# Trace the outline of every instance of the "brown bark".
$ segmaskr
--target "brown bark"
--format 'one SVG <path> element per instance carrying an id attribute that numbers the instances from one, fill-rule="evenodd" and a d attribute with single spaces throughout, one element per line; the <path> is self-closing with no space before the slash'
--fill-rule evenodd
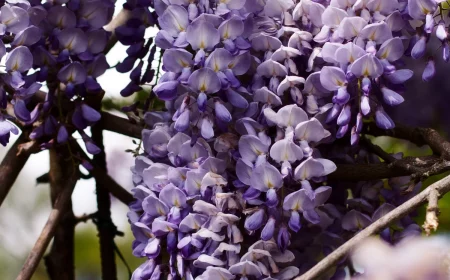
<path id="1" fill-rule="evenodd" d="M 31 145 L 25 144 L 27 140 L 27 137 L 23 132 L 9 150 L 3 159 L 0 165 L 0 207 L 3 202 L 17 178 L 20 172 L 26 163 L 32 152 L 34 152 L 37 145 L 33 142 Z"/>
<path id="2" fill-rule="evenodd" d="M 21 271 L 16 280 L 29 280 L 33 275 L 49 244 L 55 233 L 55 231 L 65 210 L 67 209 L 67 205 L 70 201 L 73 190 L 77 180 L 76 176 L 71 176 L 67 181 L 63 191 L 58 197 L 55 203 L 54 209 L 50 213 L 49 217 L 41 233 L 32 250 L 28 256 L 23 266 Z"/>
<path id="3" fill-rule="evenodd" d="M 110 114 L 111 113 L 102 112 L 102 125 L 103 129 L 114 132 L 131 137 L 140 139 L 142 135 L 141 134 L 143 129 L 141 126 L 132 123 L 127 119 Z"/>
<path id="4" fill-rule="evenodd" d="M 76 221 L 72 208 L 72 203 L 70 199 L 62 210 L 60 221 L 55 230 L 54 237 L 51 249 L 49 253 L 45 258 L 45 262 L 50 280 L 75 280 L 74 263 L 74 236 Z M 70 177 L 78 175 L 78 166 L 71 161 L 71 157 L 68 150 L 62 149 L 58 150 L 50 149 L 50 173 L 49 171 L 52 204 L 55 208 L 55 203 L 57 198 L 60 193 L 64 192 L 64 188 L 67 188 L 66 182 Z"/>
<path id="5" fill-rule="evenodd" d="M 100 244 L 101 265 L 102 279 L 107 280 L 117 280 L 117 272 L 115 258 L 115 245 L 114 240 L 116 233 L 116 229 L 112 221 L 110 208 L 111 206 L 110 194 L 105 182 L 96 178 L 96 187 L 98 211 L 95 220 L 97 225 Z M 93 162 L 98 170 L 100 170 L 107 174 L 107 168 L 106 155 L 104 150 L 103 137 L 103 118 L 91 128 L 93 142 L 102 150 L 102 152 L 94 156 Z M 99 105 L 96 109 L 101 109 Z"/>

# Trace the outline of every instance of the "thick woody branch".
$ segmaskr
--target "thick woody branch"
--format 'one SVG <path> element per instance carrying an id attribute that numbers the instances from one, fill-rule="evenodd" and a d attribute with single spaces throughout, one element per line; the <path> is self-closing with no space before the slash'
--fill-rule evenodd
<path id="1" fill-rule="evenodd" d="M 110 114 L 111 113 L 102 112 L 102 125 L 103 129 L 114 132 L 131 137 L 140 139 L 143 128 L 140 126 L 131 122 L 127 119 Z"/>
<path id="2" fill-rule="evenodd" d="M 57 199 L 46 223 L 39 237 L 32 250 L 28 256 L 16 280 L 26 280 L 30 279 L 34 273 L 48 246 L 55 233 L 55 231 L 63 215 L 65 210 L 70 203 L 71 196 L 75 185 L 77 180 L 76 176 L 72 176 L 67 180 L 62 192 L 59 195 Z"/>
<path id="3" fill-rule="evenodd" d="M 20 172 L 26 163 L 31 154 L 36 151 L 38 145 L 34 142 L 27 142 L 27 136 L 23 133 L 22 133 L 7 153 L 3 159 L 0 165 L 0 207 L 3 202 L 17 178 Z"/>
<path id="4" fill-rule="evenodd" d="M 380 129 L 374 123 L 370 123 L 365 126 L 364 134 L 375 136 L 389 136 L 410 141 L 418 146 L 429 145 L 434 154 L 433 156 L 417 157 L 408 157 L 400 159 L 396 159 L 371 142 L 367 138 L 363 137 L 361 142 L 371 152 L 377 155 L 385 161 L 383 163 L 369 164 L 337 164 L 337 171 L 330 175 L 329 178 L 335 180 L 358 181 L 373 180 L 396 177 L 410 175 L 412 179 L 418 181 L 423 180 L 433 175 L 440 174 L 450 170 L 450 143 L 436 131 L 430 128 L 412 128 L 400 125 L 396 125 L 395 129 L 386 130 Z"/>
<path id="5" fill-rule="evenodd" d="M 337 170 L 329 175 L 328 176 L 328 180 L 351 181 L 368 181 L 389 178 L 404 176 L 412 174 L 403 170 L 396 169 L 394 168 L 390 168 L 388 164 L 384 163 L 375 163 L 373 164 L 337 164 Z"/>
<path id="6" fill-rule="evenodd" d="M 376 136 L 388 136 L 396 138 L 410 141 L 418 146 L 429 145 L 435 154 L 439 155 L 445 159 L 450 161 L 450 142 L 449 142 L 435 130 L 430 128 L 413 128 L 396 124 L 396 127 L 394 129 L 386 130 L 381 129 L 377 127 L 374 123 L 369 123 L 371 124 L 367 124 L 363 132 L 366 134 Z"/>
<path id="7" fill-rule="evenodd" d="M 403 176 L 409 175 L 413 175 L 414 179 L 421 179 L 450 170 L 450 165 L 447 161 L 436 156 L 414 157 L 397 160 L 385 152 L 378 146 L 372 144 L 369 140 L 365 139 L 364 141 L 371 152 L 375 153 L 386 161 L 382 163 L 370 164 L 338 164 L 337 171 L 329 175 L 329 179 L 334 180 L 360 181 L 363 180 L 373 180 Z M 365 133 L 375 136 L 390 136 L 408 140 L 420 146 L 425 145 L 429 140 L 435 146 L 443 146 L 439 148 L 435 147 L 435 150 L 446 151 L 448 142 L 436 132 L 431 129 L 422 129 L 410 128 L 399 125 L 394 129 L 390 130 L 385 130 L 379 129 L 376 125 L 368 124 Z M 128 120 L 108 113 L 103 112 L 102 117 L 104 121 L 103 126 L 104 129 L 132 137 L 140 138 L 143 128 L 137 124 L 134 124 Z"/>
<path id="8" fill-rule="evenodd" d="M 421 157 L 407 157 L 396 160 L 390 163 L 385 162 L 369 164 L 337 164 L 337 170 L 328 176 L 329 180 L 360 181 L 366 181 L 412 175 L 412 179 L 424 179 L 433 175 L 440 174 L 450 170 L 450 162 L 436 156 L 425 156 Z"/>
<path id="9" fill-rule="evenodd" d="M 370 151 L 380 156 L 386 162 L 373 164 L 338 164 L 337 171 L 329 175 L 329 179 L 336 180 L 358 181 L 365 180 L 373 180 L 403 176 L 412 175 L 416 179 L 424 179 L 427 177 L 445 172 L 450 170 L 450 162 L 447 162 L 446 154 L 450 154 L 450 143 L 432 129 L 424 128 L 410 128 L 405 126 L 397 125 L 395 129 L 387 130 L 380 129 L 374 124 L 367 124 L 364 133 L 369 135 L 378 136 L 390 136 L 395 138 L 408 140 L 419 146 L 430 145 L 437 155 L 445 155 L 440 158 L 436 156 L 414 157 L 396 160 L 377 146 L 372 144 L 368 139 L 364 140 Z M 137 124 L 133 124 L 129 120 L 107 113 L 102 113 L 102 118 L 104 118 L 104 129 L 132 137 L 140 138 L 143 128 Z"/>
<path id="10" fill-rule="evenodd" d="M 60 221 L 56 227 L 54 234 L 53 242 L 49 253 L 45 258 L 45 263 L 50 280 L 75 280 L 74 259 L 74 241 L 76 220 L 73 212 L 71 199 L 69 197 L 68 201 L 61 210 L 61 216 Z M 67 188 L 73 189 L 77 180 L 68 180 L 74 185 L 67 185 L 68 178 L 74 177 L 78 179 L 79 174 L 78 165 L 75 161 L 70 161 L 72 158 L 69 149 L 49 149 L 50 159 L 50 170 L 49 174 L 51 199 L 54 207 L 55 207 L 58 195 L 65 192 Z"/>
<path id="11" fill-rule="evenodd" d="M 361 242 L 368 237 L 381 231 L 396 221 L 397 221 L 420 206 L 427 202 L 431 192 L 436 192 L 438 198 L 442 197 L 445 194 L 450 191 L 450 176 L 448 176 L 443 179 L 431 185 L 426 189 L 417 195 L 393 210 L 360 232 L 326 257 L 320 261 L 317 265 L 302 275 L 296 278 L 295 280 L 304 280 L 321 279 L 320 276 L 333 266 L 335 265 L 345 257 Z"/>

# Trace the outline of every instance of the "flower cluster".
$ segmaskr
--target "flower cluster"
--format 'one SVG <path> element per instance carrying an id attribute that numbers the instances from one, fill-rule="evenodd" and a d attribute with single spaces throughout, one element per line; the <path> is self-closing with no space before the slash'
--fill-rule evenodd
<path id="1" fill-rule="evenodd" d="M 45 3 L 22 1 L 10 1 L 2 6 L 0 12 L 0 58 L 6 54 L 5 72 L 0 74 L 1 83 L 0 92 L 0 141 L 4 146 L 8 143 L 10 131 L 17 134 L 17 128 L 6 120 L 17 121 L 24 126 L 34 125 L 30 138 L 39 139 L 42 149 L 65 143 L 73 131 L 79 131 L 89 153 L 96 153 L 100 150 L 83 131 L 87 127 L 100 120 L 100 113 L 93 109 L 89 100 L 102 95 L 102 88 L 96 80 L 109 66 L 103 53 L 110 35 L 103 28 L 111 19 L 115 7 L 110 1 L 96 0 L 94 1 L 54 1 Z M 35 96 L 44 83 L 48 88 L 48 92 L 44 98 Z M 6 106 L 8 101 L 14 105 L 14 116 L 7 115 Z"/>
<path id="2" fill-rule="evenodd" d="M 127 46 L 127 57 L 120 63 L 116 66 L 116 70 L 121 73 L 125 73 L 130 72 L 130 82 L 125 88 L 121 90 L 120 94 L 125 97 L 129 96 L 142 89 L 140 85 L 152 82 L 155 72 L 154 68 L 152 68 L 152 62 L 155 58 L 156 46 L 151 38 L 146 40 L 145 35 L 146 29 L 156 24 L 155 15 L 150 12 L 150 1 L 129 1 L 124 4 L 123 11 L 130 14 L 125 24 L 120 26 L 115 29 L 115 34 L 120 43 Z M 144 69 L 144 58 L 147 58 L 147 65 Z"/>
<path id="3" fill-rule="evenodd" d="M 332 192 L 326 176 L 336 170 L 335 162 L 375 161 L 373 156 L 357 145 L 363 128 L 363 121 L 373 119 L 381 129 L 394 128 L 394 123 L 385 111 L 384 106 L 395 106 L 403 102 L 404 83 L 412 76 L 412 70 L 404 69 L 402 59 L 409 50 L 404 46 L 409 36 L 405 27 L 411 25 L 407 9 L 412 7 L 404 1 L 380 0 L 334 0 L 330 1 L 254 0 L 189 1 L 155 0 L 153 4 L 160 29 L 154 43 L 163 51 L 162 68 L 165 72 L 152 90 L 157 97 L 165 102 L 165 110 L 145 113 L 146 128 L 142 135 L 144 152 L 138 156 L 132 169 L 135 201 L 130 207 L 129 218 L 134 235 L 133 254 L 148 259 L 134 273 L 132 279 L 264 279 L 291 279 L 307 270 L 322 256 L 329 253 L 356 233 L 407 199 L 402 193 L 411 178 L 395 178 L 385 187 L 382 182 L 360 182 L 353 186 L 343 186 L 340 181 L 334 185 L 341 192 Z M 392 229 L 383 231 L 383 238 L 394 243 L 406 236 L 417 234 L 421 229 L 408 216 Z M 131 55 L 119 66 L 131 70 L 138 58 L 142 60 L 132 72 L 141 72 L 143 54 Z M 124 29 L 135 30 L 129 35 L 143 37 L 138 24 L 127 23 Z M 135 92 L 141 82 L 133 78 L 125 95 Z M 348 137 L 344 148 L 338 147 L 336 138 Z M 147 45 L 140 38 L 129 50 Z M 340 265 L 333 274 L 338 278 L 344 271 Z M 353 197 L 347 197 L 346 189 L 350 189 Z"/>
<path id="4" fill-rule="evenodd" d="M 418 22 L 416 29 L 413 28 L 413 25 L 408 26 L 408 28 L 412 37 L 409 43 L 409 49 L 408 51 L 412 58 L 416 59 L 420 59 L 425 56 L 427 44 L 434 32 L 436 38 L 440 41 L 442 50 L 442 56 L 444 61 L 447 62 L 450 60 L 450 49 L 447 37 L 448 37 L 447 30 L 448 28 L 445 20 L 448 14 L 442 5 L 447 1 L 439 0 L 412 0 L 408 2 L 407 12 L 410 17 Z M 434 58 L 430 56 L 423 72 L 422 78 L 424 81 L 428 81 L 432 79 L 436 72 Z"/>

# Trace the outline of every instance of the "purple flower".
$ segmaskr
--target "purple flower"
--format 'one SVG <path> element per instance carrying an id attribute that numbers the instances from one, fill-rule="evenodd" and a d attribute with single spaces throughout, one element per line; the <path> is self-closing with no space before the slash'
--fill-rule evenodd
<path id="1" fill-rule="evenodd" d="M 427 64 L 424 70 L 422 77 L 423 80 L 428 82 L 429 81 L 434 77 L 436 73 L 436 69 L 434 60 L 432 59 L 433 58 L 429 59 Z"/>
<path id="2" fill-rule="evenodd" d="M 69 51 L 70 53 L 77 54 L 84 52 L 87 48 L 88 42 L 87 37 L 83 31 L 81 29 L 77 28 L 68 28 L 63 30 L 58 34 L 58 38 L 60 45 L 61 49 Z"/>
<path id="3" fill-rule="evenodd" d="M 9 142 L 10 133 L 17 135 L 19 132 L 16 126 L 12 124 L 6 120 L 2 119 L 0 122 L 0 143 L 4 146 L 6 146 Z"/>
<path id="4" fill-rule="evenodd" d="M 58 74 L 58 78 L 61 82 L 75 85 L 80 84 L 85 82 L 87 75 L 85 68 L 78 62 L 74 62 L 65 66 L 60 70 Z"/>
<path id="5" fill-rule="evenodd" d="M 182 6 L 174 5 L 169 5 L 162 15 L 157 19 L 162 29 L 167 32 L 170 36 L 174 37 L 178 37 L 180 32 L 185 32 L 189 24 L 188 19 L 188 14 L 186 10 Z"/>
<path id="6" fill-rule="evenodd" d="M 9 53 L 6 59 L 6 70 L 9 71 L 27 72 L 32 66 L 33 62 L 33 57 L 31 53 L 28 48 L 23 46 L 19 46 L 13 50 Z"/>
<path id="7" fill-rule="evenodd" d="M 3 31 L 2 36 L 4 33 L 4 31 L 9 32 L 16 34 L 25 29 L 29 24 L 29 17 L 27 11 L 17 6 L 11 6 L 7 4 L 2 7 L 0 13 L 0 22 L 3 27 L 0 27 Z"/>
<path id="8" fill-rule="evenodd" d="M 308 268 L 311 261 L 328 254 L 347 239 L 397 205 L 396 191 L 371 182 L 350 184 L 340 188 L 340 181 L 324 187 L 325 177 L 337 169 L 335 162 L 373 162 L 372 155 L 358 144 L 364 122 L 375 122 L 381 129 L 390 129 L 395 125 L 382 106 L 399 106 L 404 100 L 403 85 L 412 75 L 412 70 L 402 68 L 404 54 L 420 57 L 433 33 L 433 17 L 438 5 L 424 1 L 333 1 L 291 0 L 246 1 L 226 0 L 214 4 L 207 0 L 185 1 L 153 1 L 160 28 L 154 43 L 144 38 L 145 28 L 155 20 L 145 7 L 150 4 L 127 2 L 133 17 L 116 30 L 117 39 L 128 47 L 127 56 L 116 68 L 122 73 L 130 72 L 130 83 L 121 93 L 127 96 L 151 83 L 153 92 L 164 104 L 163 113 L 145 112 L 146 129 L 142 132 L 143 150 L 132 169 L 135 199 L 129 216 L 136 239 L 133 244 L 135 254 L 153 260 L 137 270 L 137 275 L 148 268 L 147 278 L 160 276 L 170 279 L 250 278 L 261 279 L 291 279 Z M 103 56 L 96 55 L 105 44 L 104 35 L 99 41 L 85 29 L 95 18 L 76 22 L 88 38 L 87 51 L 69 53 L 68 57 L 82 60 L 88 77 L 75 88 L 87 89 L 89 93 L 97 88 L 94 80 L 108 67 Z M 79 129 L 96 120 L 96 115 L 87 108 L 84 116 L 80 104 L 74 112 L 73 124 Z M 148 52 L 149 62 L 155 58 L 156 46 L 164 50 L 161 68 L 166 72 L 160 77 L 153 77 L 157 69 L 147 68 L 144 60 Z M 409 21 L 412 17 L 423 22 L 423 30 L 415 34 Z M 159 271 L 161 244 L 169 255 L 167 263 Z M 412 221 L 404 222 L 404 235 L 417 232 Z M 433 62 L 428 62 L 423 79 L 430 79 L 434 73 Z M 392 242 L 403 233 L 383 232 Z M 334 142 L 348 134 L 350 143 Z M 441 39 L 446 27 L 442 22 L 438 27 Z M 249 234 L 261 239 L 251 246 Z M 412 37 L 411 46 L 406 51 L 403 44 Z M 336 268 L 335 279 L 343 270 L 343 264 Z M 344 190 L 350 189 L 353 197 L 347 199 Z M 61 77 L 61 82 L 70 86 L 69 78 Z M 141 78 L 146 73 L 151 73 L 151 79 Z M 386 204 L 382 206 L 380 196 L 384 197 Z M 296 256 L 289 249 L 295 247 Z"/>
<path id="9" fill-rule="evenodd" d="M 30 26 L 17 34 L 16 35 L 13 42 L 11 44 L 15 46 L 23 45 L 25 46 L 29 46 L 34 44 L 40 40 L 41 38 L 41 31 L 38 27 L 34 26 Z"/>
<path id="10" fill-rule="evenodd" d="M 372 221 L 371 218 L 364 214 L 360 212 L 355 210 L 352 210 L 346 214 L 342 219 L 342 225 L 343 229 L 350 231 L 357 231 L 366 227 L 371 224 Z"/>

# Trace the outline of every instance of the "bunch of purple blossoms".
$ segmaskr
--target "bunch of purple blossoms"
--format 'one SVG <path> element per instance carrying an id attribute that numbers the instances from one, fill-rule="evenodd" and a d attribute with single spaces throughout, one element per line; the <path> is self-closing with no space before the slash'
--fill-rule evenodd
<path id="1" fill-rule="evenodd" d="M 152 82 L 156 70 L 152 66 L 152 62 L 155 58 L 156 48 L 152 38 L 145 40 L 145 32 L 147 28 L 154 26 L 156 22 L 154 13 L 150 12 L 150 1 L 128 1 L 124 4 L 122 13 L 129 13 L 128 18 L 124 25 L 120 26 L 115 29 L 115 34 L 120 43 L 124 45 L 129 46 L 126 52 L 128 56 L 120 63 L 116 66 L 116 70 L 121 73 L 125 73 L 130 72 L 130 83 L 120 92 L 122 96 L 126 97 L 131 95 L 136 92 L 142 90 L 141 85 Z M 145 57 L 147 61 L 146 68 L 144 68 L 145 62 Z"/>
<path id="2" fill-rule="evenodd" d="M 30 138 L 38 140 L 42 149 L 66 143 L 73 131 L 79 131 L 89 153 L 95 154 L 101 151 L 83 130 L 100 119 L 100 113 L 93 109 L 95 99 L 101 100 L 103 91 L 96 79 L 107 70 L 109 66 L 103 53 L 110 35 L 102 27 L 111 20 L 115 5 L 111 1 L 99 0 L 97 1 L 54 1 L 45 3 L 22 1 L 11 1 L 2 6 L 0 12 L 0 58 L 6 54 L 5 72 L 1 73 L 0 102 L 0 141 L 4 146 L 8 143 L 10 131 L 17 134 L 17 129 L 7 120 L 19 122 L 23 126 L 34 126 Z M 13 115 L 6 113 L 7 100 L 14 105 Z M 38 92 L 42 85 L 48 86 L 48 93 Z"/>
<path id="3" fill-rule="evenodd" d="M 426 48 L 432 34 L 434 33 L 436 38 L 440 41 L 443 60 L 447 63 L 450 59 L 450 49 L 448 41 L 448 36 L 446 18 L 448 17 L 448 13 L 443 6 L 447 2 L 443 0 L 409 0 L 407 14 L 412 19 L 418 21 L 419 23 L 415 29 L 410 26 L 408 26 L 409 33 L 413 36 L 409 42 L 408 53 L 413 59 L 420 59 L 424 57 L 426 53 Z M 435 64 L 433 56 L 429 56 L 421 78 L 425 81 L 431 80 L 436 74 Z"/>
<path id="4" fill-rule="evenodd" d="M 349 134 L 351 145 L 357 145 L 364 120 L 374 118 L 377 125 L 385 130 L 394 126 L 383 105 L 395 106 L 403 102 L 403 85 L 412 75 L 412 71 L 402 68 L 402 58 L 406 50 L 404 44 L 408 37 L 402 34 L 404 27 L 409 25 L 407 2 L 387 0 L 330 1 L 255 0 L 193 1 L 155 0 L 153 4 L 160 29 L 155 39 L 156 46 L 163 50 L 162 68 L 165 72 L 152 90 L 165 104 L 165 110 L 145 113 L 146 128 L 142 135 L 144 152 L 136 158 L 133 174 L 135 202 L 130 206 L 129 219 L 135 237 L 133 254 L 148 259 L 134 273 L 132 279 L 276 279 L 292 279 L 312 266 L 320 257 L 329 253 L 356 233 L 406 199 L 400 196 L 404 178 L 391 183 L 390 188 L 383 188 L 379 182 L 364 182 L 353 187 L 353 198 L 341 197 L 326 185 L 327 175 L 336 170 L 336 164 L 324 157 L 340 161 L 326 145 Z M 386 229 L 383 236 L 392 242 L 420 231 L 411 219 L 405 219 L 397 229 Z M 367 152 L 357 150 L 356 160 L 366 160 Z M 337 280 L 342 275 L 343 265 L 333 273 Z"/>
<path id="5" fill-rule="evenodd" d="M 321 14 L 322 22 L 310 22 L 309 27 L 313 35 L 313 41 L 322 44 L 319 55 L 325 63 L 318 73 L 322 89 L 317 88 L 320 93 L 315 95 L 320 99 L 327 98 L 331 93 L 333 104 L 326 118 L 326 123 L 336 122 L 338 126 L 335 138 L 342 138 L 350 129 L 352 145 L 359 141 L 359 135 L 363 128 L 363 119 L 373 117 L 380 128 L 389 129 L 394 127 L 394 123 L 385 111 L 383 105 L 394 106 L 398 105 L 404 101 L 402 95 L 403 85 L 412 75 L 412 71 L 407 69 L 399 69 L 402 65 L 401 59 L 405 51 L 403 42 L 406 37 L 401 34 L 405 25 L 409 24 L 402 14 L 406 3 L 395 1 L 372 1 L 332 1 L 328 7 L 319 9 L 314 7 L 321 4 L 311 2 L 300 10 L 294 13 L 294 17 L 302 17 L 304 22 L 306 17 L 317 17 Z"/>

